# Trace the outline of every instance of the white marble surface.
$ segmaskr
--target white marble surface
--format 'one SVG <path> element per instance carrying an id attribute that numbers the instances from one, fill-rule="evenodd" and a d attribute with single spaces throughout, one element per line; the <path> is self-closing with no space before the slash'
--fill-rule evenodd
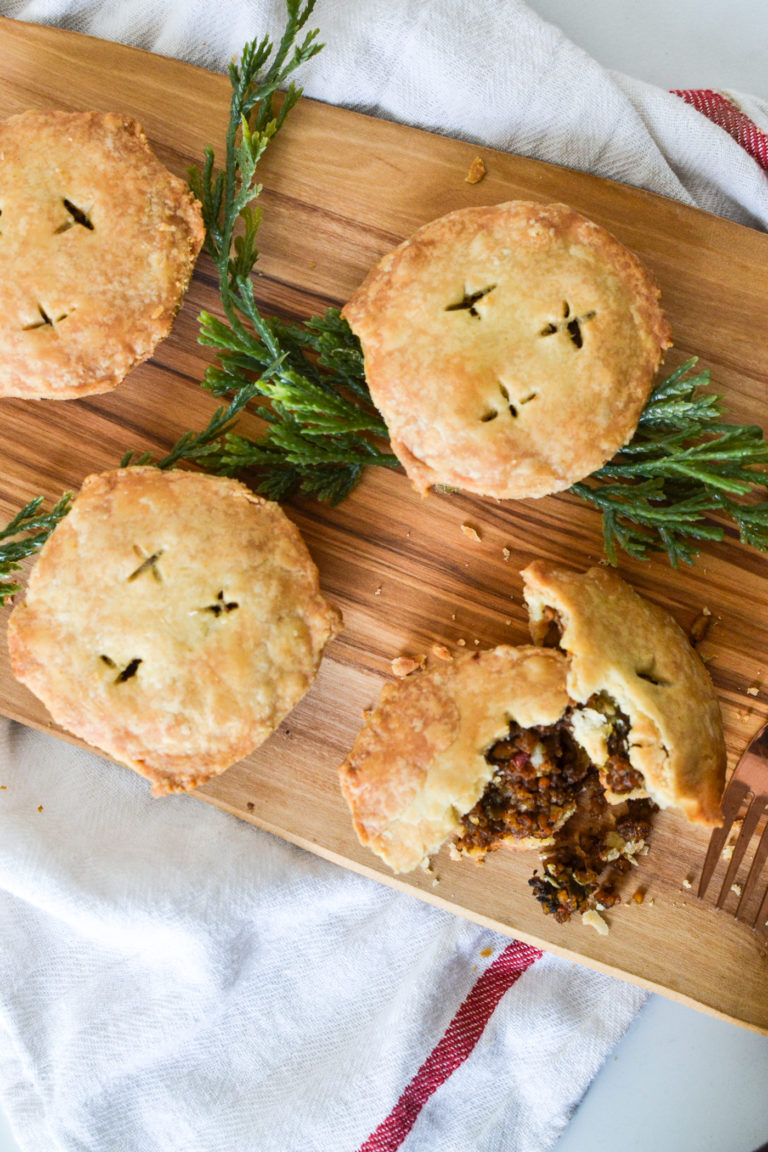
<path id="1" fill-rule="evenodd" d="M 768 1039 L 654 995 L 597 1077 L 556 1147 L 559 1152 L 666 1152 L 752 1152 L 768 1142 Z M 666 88 L 708 87 L 729 89 L 768 98 L 768 9 L 764 0 L 610 0 L 528 0 L 533 9 L 560 28 L 604 65 Z M 19 1152 L 8 1125 L 0 1111 L 0 1152 Z M 27 1152 L 50 1152 L 46 1149 L 23 1149 Z"/>
<path id="2" fill-rule="evenodd" d="M 735 1026 L 659 996 L 652 996 L 591 1086 L 555 1148 L 555 1152 L 653 1152 L 753 1152 L 768 1142 L 768 1038 Z"/>
<path id="3" fill-rule="evenodd" d="M 14 1139 L 10 1126 L 2 1111 L 0 1111 L 0 1152 L 18 1152 L 19 1146 Z"/>
<path id="4" fill-rule="evenodd" d="M 706 88 L 733 90 L 768 99 L 768 7 L 765 0 L 581 0 L 527 0 L 529 7 L 558 27 L 604 66 L 667 89 Z"/>

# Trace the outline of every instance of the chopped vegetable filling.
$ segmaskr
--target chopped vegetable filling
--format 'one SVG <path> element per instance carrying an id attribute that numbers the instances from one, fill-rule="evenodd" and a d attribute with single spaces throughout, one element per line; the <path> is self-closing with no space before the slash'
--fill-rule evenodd
<path id="1" fill-rule="evenodd" d="M 477 804 L 462 820 L 463 829 L 457 842 L 459 851 L 471 854 L 488 851 L 505 839 L 548 839 L 572 812 L 590 766 L 586 752 L 574 741 L 567 716 L 551 726 L 523 729 L 513 721 L 506 736 L 491 747 L 485 758 L 496 767 L 494 774 Z"/>
<path id="2" fill-rule="evenodd" d="M 507 734 L 488 749 L 485 757 L 495 770 L 479 801 L 463 818 L 455 846 L 461 854 L 481 857 L 505 841 L 539 841 L 543 873 L 535 872 L 529 883 L 544 911 L 563 923 L 576 913 L 608 908 L 620 901 L 619 884 L 639 854 L 646 852 L 655 805 L 651 800 L 630 798 L 609 804 L 605 790 L 613 797 L 630 794 L 644 785 L 642 774 L 629 764 L 629 719 L 608 694 L 602 693 L 589 699 L 587 707 L 602 713 L 608 722 L 607 761 L 598 769 L 572 734 L 571 708 L 554 725 L 525 728 L 511 721 Z"/>

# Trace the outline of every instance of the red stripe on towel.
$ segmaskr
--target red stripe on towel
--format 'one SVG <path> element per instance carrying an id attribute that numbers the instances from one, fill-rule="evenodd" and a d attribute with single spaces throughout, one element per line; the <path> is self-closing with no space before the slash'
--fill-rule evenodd
<path id="1" fill-rule="evenodd" d="M 731 135 L 761 166 L 764 170 L 768 171 L 768 136 L 730 100 L 718 92 L 708 89 L 695 89 L 691 90 L 673 90 L 673 94 L 677 95 Z"/>
<path id="2" fill-rule="evenodd" d="M 431 1096 L 470 1055 L 483 1032 L 490 1017 L 504 994 L 542 954 L 538 949 L 514 940 L 479 977 L 457 1012 L 443 1036 L 404 1091 L 392 1111 L 360 1148 L 358 1152 L 395 1152 L 411 1130 L 421 1110 Z"/>

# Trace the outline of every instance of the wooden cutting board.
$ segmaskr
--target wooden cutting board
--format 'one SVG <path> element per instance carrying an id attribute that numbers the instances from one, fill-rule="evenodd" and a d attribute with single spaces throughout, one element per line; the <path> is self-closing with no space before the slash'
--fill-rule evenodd
<path id="1" fill-rule="evenodd" d="M 342 608 L 347 627 L 330 648 L 315 686 L 283 726 L 259 751 L 199 792 L 201 798 L 338 863 L 501 931 L 768 1033 L 768 950 L 744 924 L 693 897 L 708 837 L 670 813 L 660 815 L 651 852 L 630 879 L 626 904 L 610 912 L 611 932 L 604 938 L 579 922 L 559 926 L 543 914 L 526 887 L 535 862 L 530 854 L 498 851 L 481 866 L 437 857 L 432 871 L 396 879 L 356 841 L 336 780 L 336 769 L 399 654 L 418 658 L 438 642 L 453 650 L 528 640 L 519 569 L 538 555 L 582 569 L 602 557 L 599 517 L 570 495 L 506 505 L 448 494 L 417 498 L 402 474 L 371 470 L 354 494 L 336 509 L 296 502 L 290 508 L 319 566 L 325 592 Z M 455 207 L 521 198 L 566 201 L 607 227 L 641 256 L 659 279 L 676 338 L 668 366 L 698 354 L 736 420 L 761 423 L 768 411 L 768 236 L 663 198 L 578 172 L 484 149 L 306 100 L 296 109 L 263 164 L 263 220 L 257 294 L 262 309 L 303 317 L 345 300 L 375 260 L 421 224 Z M 173 332 L 152 361 L 136 369 L 111 395 L 66 402 L 0 401 L 0 523 L 36 494 L 52 500 L 93 471 L 113 467 L 128 448 L 162 451 L 186 429 L 203 427 L 216 402 L 198 387 L 208 354 L 196 345 L 198 311 L 217 308 L 212 265 L 203 258 Z M 228 79 L 177 62 L 74 34 L 3 20 L 0 24 L 0 117 L 33 107 L 113 110 L 138 116 L 161 159 L 181 175 L 209 143 L 221 150 L 229 100 Z M 673 572 L 664 559 L 620 563 L 624 576 L 688 627 L 705 607 L 713 621 L 703 648 L 722 703 L 731 763 L 768 714 L 768 558 L 738 543 L 730 529 L 721 544 L 711 545 L 695 567 Z M 0 710 L 30 725 L 56 732 L 39 703 L 11 677 L 4 644 L 0 656 Z M 478 153 L 488 168 L 484 181 L 470 185 L 464 177 Z M 629 902 L 636 889 L 646 891 L 644 904 Z"/>

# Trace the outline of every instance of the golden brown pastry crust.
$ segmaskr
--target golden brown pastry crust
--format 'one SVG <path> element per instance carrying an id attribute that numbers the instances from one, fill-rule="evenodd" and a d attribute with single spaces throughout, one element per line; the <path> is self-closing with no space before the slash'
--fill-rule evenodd
<path id="1" fill-rule="evenodd" d="M 327 641 L 340 629 L 340 615 L 319 593 L 317 571 L 297 530 L 278 505 L 257 496 L 236 481 L 196 473 L 137 467 L 87 477 L 72 507 L 45 544 L 30 575 L 26 599 L 13 609 L 7 635 L 13 671 L 44 703 L 57 723 L 153 781 L 153 794 L 192 789 L 240 759 L 265 740 L 309 688 Z"/>
<path id="2" fill-rule="evenodd" d="M 167 335 L 189 281 L 204 235 L 201 210 L 184 181 L 169 172 L 153 154 L 138 123 L 116 114 L 29 111 L 0 122 L 0 245 L 4 270 L 0 286 L 0 397 L 66 398 L 110 390 Z"/>
<path id="3" fill-rule="evenodd" d="M 569 657 L 568 688 L 573 699 L 583 704 L 600 691 L 608 693 L 630 720 L 629 760 L 643 775 L 648 793 L 660 807 L 678 807 L 691 822 L 714 826 L 721 823 L 719 803 L 724 784 L 726 754 L 720 709 L 710 676 L 681 628 L 666 612 L 637 593 L 612 570 L 598 566 L 583 574 L 538 560 L 523 571 L 532 637 L 539 644 L 549 630 L 550 608 L 556 612 L 562 632 L 559 644 Z M 587 724 L 574 731 L 598 767 L 605 758 L 605 741 L 598 724 L 589 732 Z"/>
<path id="4" fill-rule="evenodd" d="M 564 489 L 597 469 L 631 438 L 671 332 L 658 303 L 659 289 L 637 258 L 602 228 L 562 204 L 512 203 L 458 210 L 432 222 L 381 260 L 342 311 L 361 341 L 370 391 L 388 426 L 394 450 L 414 484 L 422 491 L 438 483 L 497 498 L 537 497 Z"/>
<path id="5" fill-rule="evenodd" d="M 377 707 L 368 716 L 352 750 L 340 769 L 341 788 L 351 810 L 358 838 L 397 872 L 409 871 L 427 859 L 459 826 L 460 818 L 474 806 L 494 772 L 494 766 L 485 759 L 485 752 L 507 732 L 511 719 L 526 727 L 556 723 L 568 705 L 564 656 L 555 650 L 501 646 L 491 650 L 471 653 L 384 686 Z"/>

